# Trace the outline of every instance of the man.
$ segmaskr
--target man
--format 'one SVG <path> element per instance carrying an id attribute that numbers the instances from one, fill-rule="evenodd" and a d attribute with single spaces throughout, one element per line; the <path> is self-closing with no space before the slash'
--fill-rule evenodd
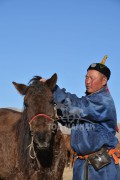
<path id="1" fill-rule="evenodd" d="M 64 125 L 69 126 L 70 123 L 71 131 L 71 146 L 74 151 L 78 154 L 78 157 L 74 164 L 73 173 L 73 180 L 88 180 L 86 179 L 93 180 L 120 180 L 119 173 L 119 169 L 118 160 L 114 153 L 114 150 L 118 142 L 117 138 L 115 136 L 117 124 L 115 105 L 108 89 L 107 85 L 107 81 L 109 80 L 111 72 L 109 68 L 104 65 L 107 56 L 105 56 L 101 63 L 95 63 L 91 64 L 87 70 L 87 73 L 85 81 L 86 89 L 86 96 L 79 98 L 76 95 L 65 92 L 65 89 L 60 89 L 57 85 L 53 93 L 56 104 L 57 104 L 62 116 L 61 120 L 59 122 Z M 72 111 L 72 107 L 80 108 L 80 117 L 76 114 L 71 113 Z M 66 106 L 66 100 L 68 97 L 71 102 L 71 107 L 67 104 Z"/>

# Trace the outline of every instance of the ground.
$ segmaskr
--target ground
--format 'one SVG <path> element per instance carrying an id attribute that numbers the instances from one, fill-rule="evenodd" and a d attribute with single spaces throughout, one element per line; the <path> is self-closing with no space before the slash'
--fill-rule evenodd
<path id="1" fill-rule="evenodd" d="M 72 176 L 73 170 L 72 168 L 65 168 L 63 176 L 63 180 L 72 180 Z M 119 159 L 119 163 L 120 165 L 120 161 Z"/>
<path id="2" fill-rule="evenodd" d="M 69 168 L 65 168 L 63 176 L 63 180 L 72 180 L 72 175 L 73 169 L 68 167 Z"/>

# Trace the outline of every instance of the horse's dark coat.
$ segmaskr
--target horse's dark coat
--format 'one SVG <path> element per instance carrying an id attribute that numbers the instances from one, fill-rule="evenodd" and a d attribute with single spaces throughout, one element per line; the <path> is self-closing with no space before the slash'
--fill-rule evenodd
<path id="1" fill-rule="evenodd" d="M 20 94 L 24 95 L 24 108 L 23 112 L 18 112 L 13 110 L 2 108 L 0 110 L 0 179 L 11 180 L 61 180 L 63 172 L 65 165 L 66 157 L 65 155 L 66 153 L 63 136 L 59 128 L 56 131 L 55 127 L 57 127 L 55 122 L 44 117 L 37 117 L 29 124 L 30 120 L 35 116 L 42 113 L 46 114 L 54 119 L 55 119 L 54 104 L 53 102 L 52 91 L 56 83 L 57 77 L 55 73 L 51 78 L 44 83 L 40 82 L 39 77 L 35 77 L 30 83 L 29 86 L 23 85 L 25 84 L 20 84 L 13 82 L 14 85 Z M 36 158 L 31 160 L 30 155 L 33 156 L 36 154 Z"/>

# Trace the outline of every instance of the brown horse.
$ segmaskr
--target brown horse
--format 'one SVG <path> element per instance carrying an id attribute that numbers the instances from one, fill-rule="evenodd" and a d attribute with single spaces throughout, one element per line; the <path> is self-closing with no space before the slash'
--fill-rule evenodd
<path id="1" fill-rule="evenodd" d="M 72 149 L 70 142 L 71 136 L 70 134 L 64 134 L 64 139 L 66 147 L 67 154 L 66 167 L 73 168 L 74 162 L 76 158 L 76 154 Z"/>
<path id="2" fill-rule="evenodd" d="M 11 180 L 61 180 L 63 173 L 66 161 L 66 151 L 64 143 L 64 139 L 62 134 L 55 120 L 54 101 L 53 102 L 52 91 L 55 86 L 57 79 L 57 75 L 55 74 L 44 83 L 40 81 L 40 77 L 36 77 L 31 80 L 28 86 L 23 84 L 13 83 L 15 87 L 21 95 L 24 95 L 24 108 L 23 112 L 19 112 L 8 109 L 0 109 L 0 179 Z"/>

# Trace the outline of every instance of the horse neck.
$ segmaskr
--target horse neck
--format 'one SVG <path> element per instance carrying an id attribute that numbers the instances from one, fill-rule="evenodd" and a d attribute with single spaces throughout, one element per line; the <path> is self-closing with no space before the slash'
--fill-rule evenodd
<path id="1" fill-rule="evenodd" d="M 16 134 L 17 134 L 18 148 L 18 154 L 19 154 L 18 158 L 19 164 L 21 168 L 21 170 L 22 168 L 25 175 L 27 173 L 25 172 L 29 169 L 28 166 L 30 166 L 30 160 L 28 151 L 28 147 L 30 143 L 31 140 L 29 128 L 29 124 L 27 118 L 25 113 L 24 115 L 24 111 L 22 117 L 19 121 L 17 125 Z"/>
<path id="2" fill-rule="evenodd" d="M 19 150 L 22 154 L 23 156 L 23 152 L 26 153 L 26 149 L 27 147 L 30 143 L 30 132 L 28 120 L 25 112 L 23 112 L 22 116 L 17 125 L 17 133 L 19 148 Z"/>

